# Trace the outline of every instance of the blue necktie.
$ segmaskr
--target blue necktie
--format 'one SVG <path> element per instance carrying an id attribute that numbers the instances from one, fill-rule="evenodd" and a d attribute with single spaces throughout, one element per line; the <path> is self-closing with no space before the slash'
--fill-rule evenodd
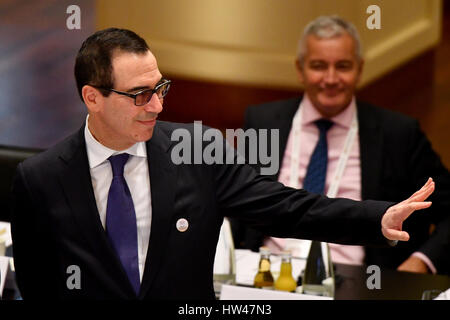
<path id="1" fill-rule="evenodd" d="M 123 175 L 125 164 L 130 156 L 124 153 L 109 158 L 112 167 L 113 177 L 109 191 L 106 214 L 106 229 L 107 235 L 113 247 L 118 255 L 130 282 L 137 296 L 139 292 L 140 286 L 140 279 L 138 261 L 137 230 L 135 211 L 130 191 Z"/>
<path id="2" fill-rule="evenodd" d="M 334 123 L 328 120 L 322 119 L 315 122 L 315 123 L 319 130 L 319 139 L 311 157 L 308 166 L 306 175 L 303 184 L 303 189 L 304 189 L 310 192 L 322 194 L 324 192 L 327 168 L 328 157 L 327 132 Z"/>
<path id="3" fill-rule="evenodd" d="M 303 184 L 303 189 L 314 193 L 323 194 L 325 186 L 328 157 L 327 132 L 333 124 L 330 120 L 321 119 L 316 121 L 315 123 L 319 130 L 319 139 L 308 164 L 307 172 Z M 322 256 L 322 247 L 320 241 L 312 240 L 310 250 L 308 255 L 303 284 L 316 284 L 320 285 L 322 280 L 325 278 L 325 265 Z"/>

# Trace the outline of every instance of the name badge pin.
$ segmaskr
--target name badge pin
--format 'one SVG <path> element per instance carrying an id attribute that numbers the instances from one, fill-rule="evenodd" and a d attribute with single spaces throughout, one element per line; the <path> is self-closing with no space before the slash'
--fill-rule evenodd
<path id="1" fill-rule="evenodd" d="M 186 219 L 182 218 L 181 218 L 177 221 L 176 226 L 177 230 L 181 232 L 185 232 L 188 229 L 189 225 L 188 221 Z"/>

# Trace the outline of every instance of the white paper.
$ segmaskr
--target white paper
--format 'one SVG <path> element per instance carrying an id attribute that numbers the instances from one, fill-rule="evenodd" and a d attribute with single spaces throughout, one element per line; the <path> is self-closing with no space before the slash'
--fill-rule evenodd
<path id="1" fill-rule="evenodd" d="M 249 250 L 235 249 L 236 263 L 236 283 L 242 285 L 253 286 L 254 277 L 258 271 L 260 257 L 259 253 L 253 252 Z M 297 279 L 301 272 L 305 268 L 306 260 L 293 258 L 291 262 L 292 262 L 292 274 L 295 280 Z M 281 256 L 271 255 L 270 259 L 271 261 L 271 271 L 275 281 L 278 277 L 281 265 Z"/>
<path id="2" fill-rule="evenodd" d="M 234 270 L 234 266 L 231 265 L 234 260 L 230 255 L 234 254 L 234 246 L 233 239 L 231 231 L 231 227 L 227 218 L 225 218 L 220 231 L 218 243 L 216 248 L 216 252 L 214 264 L 214 274 L 231 274 Z"/>
<path id="3" fill-rule="evenodd" d="M 441 293 L 434 299 L 432 300 L 450 300 L 450 288 L 445 291 Z"/>
<path id="4" fill-rule="evenodd" d="M 5 229 L 5 233 L 1 234 L 0 233 L 0 238 L 1 238 L 5 240 L 6 247 L 10 246 L 12 243 L 11 230 L 10 223 L 0 221 L 0 231 Z"/>
<path id="5" fill-rule="evenodd" d="M 10 259 L 9 257 L 0 256 L 0 296 L 2 296 L 5 285 L 5 281 L 9 267 Z"/>
<path id="6" fill-rule="evenodd" d="M 332 300 L 332 298 L 328 297 L 309 295 L 272 290 L 271 290 L 243 287 L 227 285 L 223 285 L 220 296 L 220 300 Z"/>

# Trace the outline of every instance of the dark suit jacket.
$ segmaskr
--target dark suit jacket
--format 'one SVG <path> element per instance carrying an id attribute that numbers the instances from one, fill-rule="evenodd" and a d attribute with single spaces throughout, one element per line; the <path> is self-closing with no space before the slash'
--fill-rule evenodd
<path id="1" fill-rule="evenodd" d="M 436 190 L 430 199 L 433 203 L 432 207 L 422 212 L 418 212 L 407 219 L 403 227 L 412 236 L 408 242 L 400 242 L 394 247 L 376 248 L 366 247 L 366 263 L 392 268 L 396 268 L 412 253 L 417 250 L 426 254 L 433 262 L 439 272 L 446 273 L 450 272 L 441 262 L 443 253 L 438 248 L 437 239 L 429 239 L 429 228 L 431 223 L 437 223 L 445 216 L 450 215 L 450 175 L 420 129 L 417 121 L 404 115 L 357 101 L 359 128 L 359 136 L 361 164 L 361 184 L 362 199 L 383 200 L 397 202 L 405 200 L 423 185 L 430 176 L 435 180 Z M 249 107 L 246 111 L 245 120 L 245 128 L 266 129 L 279 129 L 280 139 L 279 160 L 281 165 L 293 119 L 302 98 L 288 99 Z M 263 234 L 254 230 L 248 230 L 232 219 L 231 223 L 237 246 L 251 249 L 257 251 L 263 240 Z M 270 178 L 278 179 L 278 173 Z"/>
<path id="2" fill-rule="evenodd" d="M 450 216 L 438 224 L 435 231 L 432 233 L 431 238 L 426 246 L 430 246 L 433 250 L 442 253 L 437 257 L 438 261 L 437 263 L 440 269 L 438 270 L 446 270 L 445 273 L 450 274 Z"/>
<path id="3" fill-rule="evenodd" d="M 248 165 L 200 164 L 174 164 L 171 160 L 171 151 L 175 143 L 170 138 L 174 129 L 183 127 L 193 136 L 193 125 L 181 125 L 158 121 L 152 139 L 147 142 L 148 161 L 150 174 L 152 206 L 152 219 L 149 245 L 139 299 L 214 299 L 212 275 L 216 244 L 224 216 L 236 217 L 272 235 L 318 239 L 325 242 L 333 240 L 344 243 L 386 243 L 380 232 L 381 216 L 392 203 L 380 202 L 356 202 L 345 199 L 332 199 L 285 187 L 279 183 L 258 175 Z M 117 256 L 108 241 L 97 211 L 91 180 L 84 137 L 84 127 L 78 132 L 47 151 L 29 159 L 19 165 L 13 187 L 14 208 L 12 223 L 13 248 L 18 286 L 24 299 L 135 299 L 136 297 Z M 68 289 L 66 282 L 72 274 L 66 271 L 73 264 L 81 269 L 81 289 Z M 181 217 L 188 220 L 189 228 L 184 233 L 177 230 L 176 223 Z"/>

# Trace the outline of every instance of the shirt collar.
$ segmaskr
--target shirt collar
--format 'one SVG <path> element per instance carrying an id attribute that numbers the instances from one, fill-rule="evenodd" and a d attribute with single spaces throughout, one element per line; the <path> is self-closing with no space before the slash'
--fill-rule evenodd
<path id="1" fill-rule="evenodd" d="M 306 92 L 300 104 L 300 107 L 303 108 L 302 125 L 307 125 L 311 124 L 315 121 L 324 118 L 319 112 L 313 105 Z M 354 96 L 351 101 L 349 106 L 342 111 L 342 112 L 335 116 L 330 119 L 334 124 L 337 124 L 346 128 L 350 128 L 356 108 L 356 101 Z"/>
<path id="2" fill-rule="evenodd" d="M 87 152 L 89 163 L 91 169 L 96 167 L 104 162 L 111 156 L 116 154 L 127 153 L 134 156 L 141 157 L 147 157 L 146 147 L 145 142 L 138 142 L 133 145 L 127 149 L 119 151 L 111 149 L 103 145 L 95 139 L 89 129 L 88 125 L 89 115 L 87 115 L 86 120 L 84 133 L 85 137 Z"/>

